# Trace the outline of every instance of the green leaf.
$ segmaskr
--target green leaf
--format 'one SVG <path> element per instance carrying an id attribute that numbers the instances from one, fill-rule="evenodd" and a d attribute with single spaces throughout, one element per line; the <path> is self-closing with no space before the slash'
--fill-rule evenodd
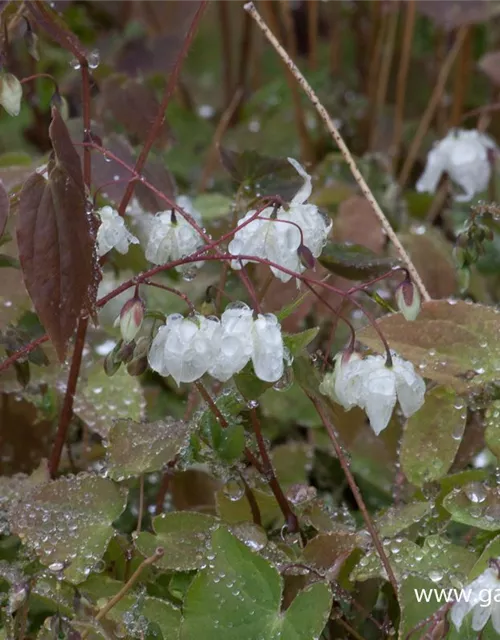
<path id="1" fill-rule="evenodd" d="M 245 447 L 245 431 L 242 424 L 230 424 L 224 429 L 218 422 L 214 420 L 211 425 L 212 443 L 214 449 L 221 460 L 230 464 L 239 459 Z"/>
<path id="2" fill-rule="evenodd" d="M 415 321 L 408 323 L 400 313 L 382 317 L 377 323 L 392 349 L 415 365 L 420 374 L 436 382 L 451 386 L 458 392 L 483 386 L 500 378 L 500 316 L 494 308 L 462 301 L 437 300 L 423 303 L 421 313 Z M 374 350 L 381 350 L 380 338 L 372 327 L 368 327 L 357 333 L 357 339 Z"/>
<path id="3" fill-rule="evenodd" d="M 158 516 L 153 519 L 153 528 L 157 535 L 142 531 L 135 539 L 135 544 L 138 550 L 145 556 L 152 556 L 158 547 L 163 547 L 164 555 L 155 562 L 155 566 L 166 571 L 187 571 L 200 568 L 206 564 L 207 544 L 210 539 L 211 532 L 218 523 L 217 519 L 209 515 L 193 512 L 174 512 Z"/>
<path id="4" fill-rule="evenodd" d="M 473 567 L 468 577 L 468 581 L 471 582 L 480 575 L 488 568 L 490 558 L 500 558 L 500 535 L 498 535 L 486 545 L 481 555 Z"/>
<path id="5" fill-rule="evenodd" d="M 106 618 L 120 624 L 126 620 L 127 636 L 136 637 L 144 637 L 145 630 L 140 618 L 144 617 L 148 623 L 153 623 L 158 625 L 164 640 L 178 640 L 181 620 L 181 611 L 166 600 L 139 593 L 128 593 L 109 611 Z M 95 601 L 99 601 L 99 607 L 105 606 L 103 600 L 107 600 L 113 597 L 124 587 L 124 583 L 106 576 L 93 574 L 86 582 L 78 586 L 81 593 L 92 597 Z"/>
<path id="6" fill-rule="evenodd" d="M 126 490 L 107 479 L 87 474 L 81 474 L 77 476 L 68 476 L 35 488 L 24 497 L 20 504 L 11 509 L 9 519 L 12 531 L 20 537 L 24 544 L 35 551 L 43 564 L 55 570 L 68 565 L 63 574 L 67 580 L 74 583 L 82 582 L 93 567 L 102 557 L 113 534 L 112 522 L 118 518 L 125 508 L 127 496 Z"/>
<path id="7" fill-rule="evenodd" d="M 131 477 L 136 477 L 142 474 L 161 470 L 172 460 L 188 446 L 193 426 L 188 423 L 167 418 L 153 423 L 138 423 L 131 420 L 120 420 L 115 422 L 111 428 L 108 437 L 107 449 L 108 453 L 108 468 L 110 477 L 115 480 L 121 480 Z"/>
<path id="8" fill-rule="evenodd" d="M 420 521 L 432 506 L 430 502 L 415 502 L 411 504 L 390 508 L 386 511 L 377 519 L 376 524 L 380 536 L 384 538 L 393 537 L 402 531 Z"/>
<path id="9" fill-rule="evenodd" d="M 281 602 L 283 590 L 283 582 L 276 568 L 263 558 L 256 554 L 221 527 L 212 534 L 212 552 L 214 557 L 209 566 L 197 575 L 189 588 L 184 604 L 184 618 L 181 629 L 181 639 L 202 638 L 206 640 L 219 640 L 222 636 L 227 640 L 261 640 L 312 640 L 319 637 L 328 619 L 333 596 L 325 583 L 316 583 L 299 593 L 285 612 L 281 612 Z"/>
<path id="10" fill-rule="evenodd" d="M 10 267 L 12 268 L 19 269 L 20 267 L 19 261 L 15 258 L 5 254 L 0 254 L 0 268 Z"/>
<path id="11" fill-rule="evenodd" d="M 251 190 L 256 197 L 271 196 L 280 196 L 286 200 L 290 200 L 302 185 L 303 180 L 289 162 L 283 158 L 273 158 L 264 156 L 253 150 L 246 150 L 242 152 L 237 152 L 220 146 L 220 155 L 222 164 L 234 180 L 240 185 L 244 185 Z"/>
<path id="12" fill-rule="evenodd" d="M 478 481 L 473 481 L 460 487 L 454 489 L 443 499 L 443 506 L 451 515 L 452 520 L 468 525 L 489 531 L 496 531 L 500 529 L 500 496 L 496 488 L 488 487 L 485 483 Z"/>
<path id="13" fill-rule="evenodd" d="M 319 331 L 319 327 L 315 327 L 295 334 L 283 334 L 283 340 L 284 344 L 293 356 L 297 355 L 309 345 L 316 337 Z"/>
<path id="14" fill-rule="evenodd" d="M 209 224 L 212 220 L 216 220 L 226 216 L 231 212 L 233 204 L 233 199 L 218 193 L 203 193 L 193 199 L 193 207 L 201 213 L 203 221 Z"/>
<path id="15" fill-rule="evenodd" d="M 409 418 L 404 428 L 400 456 L 402 469 L 409 481 L 419 487 L 444 476 L 452 464 L 459 447 L 466 423 L 466 409 L 464 401 L 459 398 L 452 387 L 438 386 L 429 391 L 426 395 L 424 405 L 414 414 Z"/>
<path id="16" fill-rule="evenodd" d="M 408 637 L 409 634 L 419 623 L 433 615 L 444 603 L 438 602 L 435 597 L 431 597 L 429 603 L 422 597 L 420 602 L 417 600 L 416 593 L 435 594 L 436 584 L 430 580 L 416 575 L 409 575 L 403 578 L 399 587 L 398 600 L 401 611 L 401 616 L 399 628 L 399 638 L 403 639 Z M 427 625 L 410 635 L 415 640 L 425 637 L 427 629 Z"/>
<path id="17" fill-rule="evenodd" d="M 242 486 L 241 489 L 234 495 L 229 495 L 224 490 L 220 490 L 215 494 L 217 513 L 222 520 L 228 523 L 237 523 L 247 521 L 252 521 L 252 512 Z M 284 524 L 282 513 L 276 500 L 273 495 L 257 488 L 252 489 L 255 499 L 259 507 L 263 526 L 268 528 Z"/>
<path id="18" fill-rule="evenodd" d="M 379 276 L 390 271 L 393 267 L 398 265 L 399 261 L 392 258 L 380 257 L 369 249 L 361 245 L 346 243 L 338 243 L 328 242 L 323 249 L 318 261 L 328 270 L 344 278 L 352 280 L 368 280 Z"/>
<path id="19" fill-rule="evenodd" d="M 486 444 L 493 454 L 498 458 L 500 457 L 500 400 L 496 400 L 491 403 L 485 414 L 485 423 L 486 427 L 484 436 Z"/>
<path id="20" fill-rule="evenodd" d="M 283 307 L 280 311 L 276 313 L 276 316 L 280 322 L 281 322 L 292 314 L 296 310 L 301 306 L 304 300 L 312 293 L 308 290 L 298 297 L 291 303 Z"/>
<path id="21" fill-rule="evenodd" d="M 238 389 L 246 400 L 256 400 L 268 389 L 272 386 L 272 384 L 261 380 L 254 373 L 252 365 L 249 362 L 240 373 L 234 376 L 234 381 Z"/>

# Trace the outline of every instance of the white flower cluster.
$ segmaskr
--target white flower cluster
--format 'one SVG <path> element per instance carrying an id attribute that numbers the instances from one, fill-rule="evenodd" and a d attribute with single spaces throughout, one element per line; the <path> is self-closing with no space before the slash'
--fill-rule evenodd
<path id="1" fill-rule="evenodd" d="M 288 158 L 289 162 L 304 179 L 304 183 L 291 201 L 288 209 L 268 207 L 263 210 L 257 218 L 236 232 L 228 247 L 230 254 L 234 256 L 251 255 L 269 260 L 291 271 L 301 273 L 306 269 L 301 262 L 298 250 L 302 243 L 310 251 L 315 258 L 320 255 L 332 226 L 332 220 L 326 220 L 315 205 L 305 203 L 313 191 L 311 177 L 295 159 Z M 287 282 L 292 276 L 275 267 L 271 267 L 272 273 L 283 282 Z M 236 259 L 231 262 L 232 269 L 240 269 L 250 261 L 245 259 Z M 251 219 L 257 211 L 252 209 L 239 221 L 239 225 Z"/>
<path id="2" fill-rule="evenodd" d="M 397 400 L 405 417 L 411 416 L 424 404 L 425 382 L 415 371 L 413 365 L 392 353 L 392 366 L 387 366 L 385 357 L 373 354 L 363 359 L 356 353 L 349 354 L 344 353 L 337 356 L 334 371 L 326 375 L 320 386 L 320 391 L 340 404 L 347 410 L 357 406 L 365 410 L 376 436 L 387 427 Z"/>
<path id="3" fill-rule="evenodd" d="M 283 376 L 285 351 L 280 325 L 276 317 L 271 314 L 260 315 L 254 320 L 252 309 L 242 303 L 236 303 L 227 307 L 220 319 L 198 315 L 185 318 L 179 314 L 170 315 L 165 325 L 160 328 L 151 345 L 148 358 L 151 368 L 164 376 L 171 375 L 177 383 L 195 381 L 207 372 L 215 378 L 224 382 L 241 371 L 251 359 L 255 372 L 260 379 L 269 382 L 275 382 Z"/>
<path id="4" fill-rule="evenodd" d="M 192 254 L 204 244 L 202 237 L 184 217 L 169 210 L 158 213 L 154 216 L 141 214 L 141 226 L 145 228 L 146 246 L 145 254 L 147 259 L 154 264 L 163 264 L 169 261 L 175 261 Z M 130 244 L 136 244 L 140 241 L 128 230 L 123 219 L 116 210 L 109 206 L 105 206 L 97 211 L 101 221 L 97 236 L 97 251 L 99 256 L 103 256 L 113 248 L 122 253 L 127 253 Z M 201 224 L 201 215 L 193 208 L 190 198 L 181 195 L 177 200 L 177 204 L 187 213 L 193 217 L 197 224 Z M 201 266 L 203 262 L 201 261 L 190 265 L 180 266 L 176 269 L 182 272 Z"/>
<path id="5" fill-rule="evenodd" d="M 483 191 L 487 188 L 491 174 L 491 165 L 488 155 L 488 151 L 497 149 L 495 142 L 487 135 L 476 130 L 469 130 L 457 129 L 449 132 L 447 136 L 436 144 L 428 155 L 425 170 L 416 185 L 417 191 L 434 193 L 442 176 L 446 171 L 450 178 L 454 182 L 463 190 L 463 194 L 457 195 L 455 199 L 460 202 L 470 201 L 474 195 Z"/>
<path id="6" fill-rule="evenodd" d="M 471 626 L 474 631 L 479 632 L 484 628 L 490 618 L 493 628 L 497 634 L 500 634 L 500 582 L 497 569 L 492 568 L 488 568 L 477 578 L 464 589 L 464 593 L 468 595 L 467 599 L 463 598 L 456 602 L 453 606 L 450 614 L 451 620 L 459 631 L 465 617 L 472 611 L 472 617 Z"/>

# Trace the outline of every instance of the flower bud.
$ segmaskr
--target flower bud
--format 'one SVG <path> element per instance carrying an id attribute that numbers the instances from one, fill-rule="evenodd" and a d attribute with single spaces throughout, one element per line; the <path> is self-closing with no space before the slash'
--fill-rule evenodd
<path id="1" fill-rule="evenodd" d="M 301 264 L 306 268 L 314 268 L 316 262 L 314 257 L 312 253 L 308 247 L 302 244 L 298 247 L 297 251 Z"/>
<path id="2" fill-rule="evenodd" d="M 137 358 L 133 358 L 127 365 L 127 373 L 131 376 L 137 376 L 141 375 L 147 371 L 148 365 L 148 361 L 147 356 L 142 356 Z"/>
<path id="3" fill-rule="evenodd" d="M 0 103 L 11 116 L 16 116 L 20 113 L 22 95 L 23 93 L 22 86 L 18 79 L 12 73 L 5 73 L 0 76 Z"/>
<path id="4" fill-rule="evenodd" d="M 409 280 L 404 280 L 399 286 L 396 291 L 396 300 L 399 311 L 400 310 L 407 321 L 414 321 L 418 316 L 421 306 L 421 301 L 420 294 L 416 286 Z"/>
<path id="5" fill-rule="evenodd" d="M 143 323 L 145 307 L 143 300 L 136 294 L 133 298 L 129 299 L 122 308 L 120 315 L 115 324 L 119 324 L 122 337 L 126 344 L 127 343 L 132 342 L 139 331 Z"/>
<path id="6" fill-rule="evenodd" d="M 104 360 L 103 367 L 106 375 L 110 377 L 114 375 L 119 369 L 122 361 L 119 355 L 120 350 L 123 342 L 119 341 L 115 346 L 111 352 L 107 354 Z"/>
<path id="7" fill-rule="evenodd" d="M 117 359 L 124 363 L 129 363 L 133 358 L 136 345 L 135 341 L 128 342 L 120 341 L 121 346 L 117 353 Z"/>

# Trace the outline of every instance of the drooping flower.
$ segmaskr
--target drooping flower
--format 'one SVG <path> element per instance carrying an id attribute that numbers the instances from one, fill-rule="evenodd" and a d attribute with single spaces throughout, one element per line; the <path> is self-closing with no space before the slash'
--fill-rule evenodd
<path id="1" fill-rule="evenodd" d="M 453 604 L 450 614 L 450 619 L 459 631 L 465 617 L 472 611 L 472 617 L 471 626 L 474 631 L 479 632 L 485 627 L 489 619 L 491 618 L 492 625 L 497 634 L 500 634 L 500 604 L 499 600 L 500 588 L 500 582 L 497 569 L 489 567 L 482 574 L 468 585 L 464 590 L 469 598 L 462 598 Z"/>
<path id="2" fill-rule="evenodd" d="M 133 297 L 126 301 L 121 310 L 120 314 L 116 320 L 115 325 L 119 325 L 122 337 L 125 342 L 128 343 L 134 340 L 142 325 L 144 317 L 145 305 L 143 300 L 138 295 L 134 295 Z"/>
<path id="3" fill-rule="evenodd" d="M 204 240 L 198 232 L 182 215 L 172 210 L 159 212 L 149 221 L 148 240 L 145 254 L 147 259 L 154 264 L 165 264 L 166 262 L 178 260 L 194 253 L 204 245 Z M 186 196 L 179 196 L 176 201 L 184 211 L 193 217 L 198 225 L 201 221 L 201 216 L 194 208 L 190 199 Z M 203 265 L 203 261 L 190 264 L 177 266 L 176 271 L 185 272 Z"/>
<path id="4" fill-rule="evenodd" d="M 179 386 L 180 382 L 193 382 L 203 376 L 213 362 L 218 348 L 218 334 L 220 327 L 217 320 L 198 315 L 185 318 L 179 314 L 173 314 L 168 317 L 165 325 L 160 328 L 151 345 L 148 356 L 148 361 L 151 368 L 164 376 L 171 375 Z"/>
<path id="5" fill-rule="evenodd" d="M 409 280 L 404 280 L 397 288 L 395 296 L 399 311 L 401 311 L 407 321 L 414 321 L 418 316 L 421 306 L 421 297 L 418 288 Z"/>
<path id="6" fill-rule="evenodd" d="M 127 253 L 130 244 L 138 244 L 139 240 L 132 234 L 128 230 L 123 219 L 116 210 L 109 206 L 105 206 L 96 211 L 101 221 L 97 234 L 97 252 L 99 257 L 104 255 L 114 248 L 121 254 Z"/>
<path id="7" fill-rule="evenodd" d="M 387 366 L 385 357 L 372 355 L 362 359 L 353 357 L 343 364 L 336 373 L 327 374 L 320 387 L 321 392 L 329 396 L 348 410 L 357 405 L 366 411 L 370 424 L 376 435 L 386 428 L 390 419 L 397 400 L 405 417 L 410 417 L 424 404 L 425 384 L 422 378 L 416 373 L 412 364 L 392 353 L 392 366 Z"/>
<path id="8" fill-rule="evenodd" d="M 291 271 L 302 273 L 305 269 L 299 255 L 299 247 L 304 246 L 310 251 L 313 257 L 319 257 L 333 222 L 327 221 L 315 205 L 305 203 L 313 191 L 311 177 L 295 159 L 288 158 L 289 162 L 304 179 L 304 183 L 291 201 L 287 211 L 282 207 L 266 207 L 257 218 L 236 232 L 228 247 L 229 252 L 234 256 L 243 255 L 251 255 L 271 261 Z M 271 267 L 273 274 L 286 283 L 292 276 L 275 267 Z M 250 261 L 246 259 L 234 259 L 231 264 L 234 269 L 240 269 Z M 239 221 L 239 225 L 251 219 L 257 211 L 252 209 Z"/>
<path id="9" fill-rule="evenodd" d="M 0 103 L 10 116 L 16 116 L 20 113 L 21 101 L 23 93 L 22 86 L 16 76 L 10 73 L 5 73 L 0 75 Z"/>
<path id="10" fill-rule="evenodd" d="M 487 135 L 476 130 L 468 130 L 458 129 L 450 131 L 446 137 L 437 143 L 429 153 L 425 170 L 416 185 L 417 191 L 434 193 L 442 176 L 446 171 L 450 178 L 454 182 L 462 189 L 463 193 L 455 196 L 456 201 L 463 202 L 471 200 L 475 194 L 483 191 L 487 188 L 491 174 L 491 164 L 487 153 L 497 149 L 495 142 Z"/>
<path id="11" fill-rule="evenodd" d="M 210 375 L 223 382 L 242 370 L 251 358 L 255 373 L 259 379 L 269 382 L 275 382 L 282 377 L 284 369 L 284 348 L 280 325 L 276 317 L 272 314 L 260 315 L 254 320 L 252 309 L 241 303 L 236 303 L 225 310 L 221 317 L 221 328 L 217 343 L 217 352 L 213 363 L 209 370 Z"/>
<path id="12" fill-rule="evenodd" d="M 236 304 L 226 308 L 221 317 L 220 332 L 218 343 L 218 352 L 208 371 L 214 377 L 220 381 L 224 382 L 243 369 L 252 356 L 253 346 L 252 334 L 254 322 L 252 309 L 242 304 Z"/>

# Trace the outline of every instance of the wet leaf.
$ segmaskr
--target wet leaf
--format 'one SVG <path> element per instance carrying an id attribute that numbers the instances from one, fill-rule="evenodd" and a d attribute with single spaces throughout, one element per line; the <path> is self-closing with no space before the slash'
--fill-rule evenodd
<path id="1" fill-rule="evenodd" d="M 213 221 L 217 221 L 227 216 L 232 211 L 233 203 L 233 199 L 218 193 L 203 193 L 193 199 L 193 207 L 201 213 L 203 221 L 209 224 Z"/>
<path id="2" fill-rule="evenodd" d="M 283 158 L 273 158 L 264 156 L 253 150 L 246 150 L 241 152 L 234 151 L 224 147 L 220 147 L 220 157 L 223 166 L 237 184 L 246 186 L 256 197 L 273 196 L 280 196 L 286 200 L 291 200 L 302 184 L 303 180 L 289 162 Z"/>
<path id="3" fill-rule="evenodd" d="M 295 334 L 287 334 L 283 335 L 284 346 L 287 347 L 290 352 L 293 356 L 297 355 L 309 345 L 316 337 L 319 331 L 319 327 L 315 327 Z"/>
<path id="4" fill-rule="evenodd" d="M 399 261 L 391 258 L 380 257 L 364 246 L 347 243 L 341 243 L 327 242 L 318 260 L 324 268 L 344 278 L 352 280 L 368 280 L 379 276 L 391 271 L 393 267 L 399 264 Z"/>
<path id="5" fill-rule="evenodd" d="M 290 442 L 274 447 L 272 451 L 272 460 L 275 472 L 283 488 L 287 488 L 294 484 L 307 484 L 308 480 L 308 472 L 312 466 L 313 458 L 313 450 L 310 444 L 299 442 Z"/>
<path id="6" fill-rule="evenodd" d="M 187 571 L 200 568 L 206 564 L 207 546 L 212 531 L 218 524 L 218 520 L 211 516 L 194 512 L 178 512 L 174 513 L 162 514 L 153 519 L 153 528 L 157 535 L 142 531 L 136 538 L 135 543 L 138 550 L 145 556 L 152 556 L 158 547 L 164 547 L 165 554 L 155 562 L 155 566 L 166 571 Z"/>
<path id="7" fill-rule="evenodd" d="M 414 575 L 408 575 L 403 578 L 399 587 L 398 600 L 401 610 L 401 616 L 399 632 L 399 638 L 407 638 L 414 627 L 437 611 L 443 604 L 432 597 L 436 584 L 429 579 Z M 415 640 L 421 639 L 425 636 L 427 627 L 421 629 L 410 635 Z M 428 603 L 423 597 L 420 602 L 416 599 L 416 594 L 421 592 L 430 593 L 431 597 Z"/>
<path id="8" fill-rule="evenodd" d="M 330 572 L 333 571 L 335 575 L 330 578 L 336 577 L 342 564 L 354 549 L 365 546 L 367 539 L 354 531 L 344 530 L 338 527 L 338 530 L 325 533 L 320 533 L 308 542 L 303 552 L 303 562 L 314 567 L 320 571 Z"/>
<path id="9" fill-rule="evenodd" d="M 112 522 L 122 513 L 126 505 L 127 491 L 111 481 L 100 477 L 87 474 L 81 474 L 77 476 L 68 476 L 35 488 L 25 496 L 21 503 L 10 511 L 9 519 L 12 530 L 30 548 L 37 554 L 44 565 L 55 571 L 60 571 L 67 565 L 63 572 L 66 580 L 76 583 L 83 581 L 96 563 L 101 559 L 113 534 Z"/>
<path id="10" fill-rule="evenodd" d="M 96 269 L 90 219 L 86 212 L 86 201 L 80 160 L 71 142 L 67 128 L 58 111 L 54 108 L 49 133 L 53 147 L 53 153 L 48 165 L 48 180 L 38 173 L 32 174 L 24 184 L 21 192 L 17 222 L 17 236 L 21 266 L 25 283 L 39 317 L 55 347 L 60 361 L 64 360 L 68 341 L 71 337 L 81 313 L 85 310 L 92 312 L 96 293 Z"/>
<path id="11" fill-rule="evenodd" d="M 109 431 L 107 448 L 108 454 L 108 467 L 110 478 L 120 480 L 131 477 L 137 477 L 142 474 L 161 470 L 171 461 L 188 445 L 192 429 L 189 423 L 167 419 L 150 423 L 138 423 L 131 420 L 120 420 L 115 422 Z"/>
<path id="12" fill-rule="evenodd" d="M 465 402 L 455 392 L 452 387 L 438 386 L 429 391 L 426 395 L 424 405 L 414 414 L 409 418 L 404 428 L 400 456 L 402 469 L 409 481 L 417 486 L 436 480 L 444 476 L 451 466 L 459 447 L 465 429 L 467 413 Z"/>
<path id="13" fill-rule="evenodd" d="M 109 612 L 105 617 L 117 623 L 124 623 L 127 630 L 127 636 L 134 637 L 143 637 L 151 623 L 158 625 L 164 640 L 178 640 L 182 612 L 167 600 L 138 593 L 127 593 Z M 104 601 L 113 597 L 124 587 L 124 583 L 106 576 L 98 575 L 91 575 L 83 584 L 79 585 L 79 591 L 84 594 L 90 596 L 102 606 Z"/>
<path id="14" fill-rule="evenodd" d="M 354 195 L 341 202 L 334 220 L 332 235 L 338 242 L 345 243 L 351 243 L 365 247 L 372 251 L 377 255 L 381 253 L 385 245 L 387 238 L 379 220 L 375 213 L 373 208 L 364 196 Z"/>
<path id="15" fill-rule="evenodd" d="M 385 538 L 392 537 L 404 530 L 420 521 L 432 506 L 430 502 L 416 502 L 407 505 L 391 507 L 386 511 L 377 519 L 376 524 L 377 529 L 381 537 Z"/>
<path id="16" fill-rule="evenodd" d="M 10 203 L 9 196 L 1 180 L 0 181 L 0 237 L 2 237 L 6 227 L 9 215 Z"/>
<path id="17" fill-rule="evenodd" d="M 500 457 L 500 400 L 494 400 L 488 408 L 485 414 L 485 422 L 486 428 L 484 434 L 486 444 L 495 456 Z"/>
<path id="18" fill-rule="evenodd" d="M 222 520 L 228 523 L 235 523 L 247 521 L 252 521 L 252 514 L 250 506 L 244 492 L 244 487 L 238 487 L 235 493 L 230 492 L 225 488 L 216 492 L 216 501 L 217 513 Z M 282 513 L 276 500 L 273 495 L 259 488 L 252 488 L 253 495 L 259 507 L 263 526 L 267 528 L 277 526 L 283 524 L 283 518 Z"/>
<path id="19" fill-rule="evenodd" d="M 400 355 L 413 363 L 421 375 L 439 383 L 451 386 L 458 392 L 479 387 L 496 380 L 500 377 L 500 316 L 496 309 L 486 306 L 459 301 L 438 300 L 423 303 L 419 317 L 413 322 L 407 322 L 400 313 L 385 316 L 377 323 L 392 348 Z M 368 327 L 356 334 L 358 339 L 372 349 L 381 350 L 380 342 L 373 328 Z"/>
<path id="20" fill-rule="evenodd" d="M 300 592 L 286 611 L 280 612 L 283 587 L 282 580 L 276 568 L 226 531 L 221 528 L 212 533 L 212 552 L 214 557 L 209 566 L 197 575 L 188 590 L 184 604 L 184 618 L 181 628 L 181 640 L 187 640 L 198 637 L 208 640 L 218 640 L 222 636 L 230 640 L 241 638 L 252 640 L 263 638 L 267 640 L 312 640 L 320 635 L 327 621 L 332 601 L 331 591 L 326 583 L 316 583 Z"/>
<path id="21" fill-rule="evenodd" d="M 497 487 L 492 488 L 480 481 L 472 481 L 454 489 L 443 499 L 443 506 L 451 515 L 452 520 L 457 522 L 489 531 L 496 531 L 500 529 L 500 489 Z"/>

